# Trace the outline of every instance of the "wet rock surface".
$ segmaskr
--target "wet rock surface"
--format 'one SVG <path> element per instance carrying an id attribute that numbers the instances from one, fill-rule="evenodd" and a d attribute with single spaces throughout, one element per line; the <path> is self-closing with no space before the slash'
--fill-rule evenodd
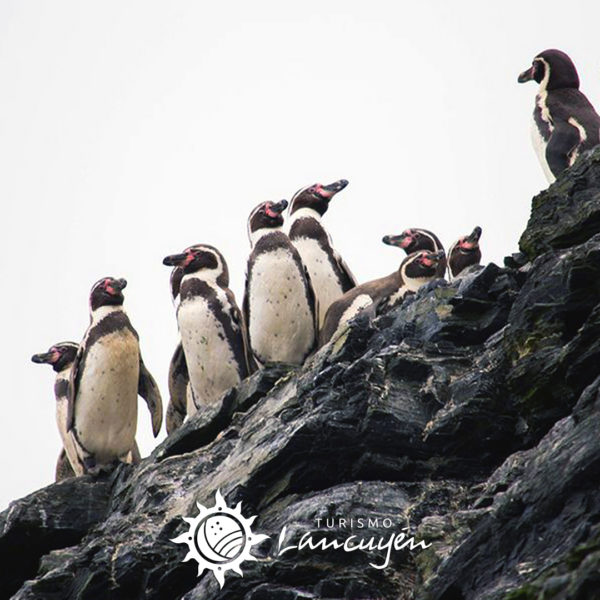
<path id="1" fill-rule="evenodd" d="M 52 485 L 12 504 L 0 517 L 1 593 L 13 598 L 116 598 L 292 600 L 315 598 L 461 600 L 516 598 L 600 599 L 600 150 L 587 155 L 536 200 L 519 250 L 502 267 L 492 264 L 472 270 L 454 283 L 432 282 L 392 311 L 371 318 L 360 315 L 340 338 L 313 356 L 301 370 L 277 365 L 258 373 L 224 396 L 220 405 L 197 414 L 136 467 L 123 465 L 110 475 L 96 479 L 86 476 Z M 183 518 L 197 515 L 196 502 L 212 507 L 219 488 L 229 507 L 241 502 L 244 517 L 258 515 L 251 528 L 270 537 L 251 549 L 257 560 L 242 562 L 243 577 L 228 571 L 223 589 L 209 570 L 198 577 L 196 561 L 182 562 L 188 547 L 170 541 L 190 528 Z M 400 534 L 428 544 L 411 551 L 378 549 L 293 548 L 304 538 L 384 540 Z"/>

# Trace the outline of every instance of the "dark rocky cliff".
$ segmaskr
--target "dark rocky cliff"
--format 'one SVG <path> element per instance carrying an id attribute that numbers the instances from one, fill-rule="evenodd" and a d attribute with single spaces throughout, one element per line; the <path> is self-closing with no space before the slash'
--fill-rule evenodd
<path id="1" fill-rule="evenodd" d="M 316 355 L 298 372 L 277 368 L 259 373 L 226 396 L 217 411 L 197 415 L 135 468 L 123 466 L 111 475 L 95 480 L 88 476 L 52 485 L 16 502 L 0 516 L 0 590 L 19 599 L 101 598 L 297 600 L 315 598 L 416 598 L 444 600 L 563 598 L 586 600 L 600 597 L 600 149 L 582 158 L 552 186 L 534 199 L 531 219 L 521 239 L 521 252 L 507 259 L 505 268 L 491 264 L 450 285 L 437 281 L 372 323 L 360 316 L 343 339 Z M 210 571 L 198 578 L 196 562 L 181 562 L 188 548 L 169 541 L 189 529 L 182 517 L 196 516 L 196 501 L 212 507 L 217 488 L 231 506 L 241 500 L 244 516 L 259 515 L 252 528 L 272 538 L 254 547 L 255 562 L 243 562 L 243 577 L 228 572 L 222 590 Z M 375 569 L 373 553 L 299 550 L 277 555 L 277 540 L 284 525 L 288 544 L 310 531 L 340 538 L 358 531 L 318 529 L 316 517 L 372 517 L 373 522 L 359 532 L 362 537 L 389 537 L 384 518 L 432 545 L 425 550 L 393 552 L 387 569 Z"/>

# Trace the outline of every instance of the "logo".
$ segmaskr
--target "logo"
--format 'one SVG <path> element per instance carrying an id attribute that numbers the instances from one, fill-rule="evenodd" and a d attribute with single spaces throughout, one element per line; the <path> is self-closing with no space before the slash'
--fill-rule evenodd
<path id="1" fill-rule="evenodd" d="M 389 566 L 393 553 L 428 549 L 433 544 L 411 537 L 408 525 L 401 528 L 388 517 L 352 515 L 348 517 L 335 516 L 315 518 L 315 527 L 296 529 L 289 537 L 286 524 L 280 532 L 277 549 L 272 556 L 277 557 L 289 552 L 317 552 L 334 550 L 349 553 L 357 551 L 372 557 L 369 563 L 374 569 L 384 569 Z M 225 581 L 225 573 L 230 570 L 243 577 L 240 566 L 244 561 L 257 560 L 251 553 L 251 547 L 270 537 L 268 535 L 252 533 L 251 527 L 256 517 L 244 518 L 241 512 L 241 501 L 233 510 L 227 506 L 219 490 L 216 491 L 214 507 L 208 508 L 197 502 L 199 513 L 195 518 L 183 518 L 190 526 L 189 531 L 170 541 L 188 545 L 189 551 L 182 562 L 194 559 L 198 564 L 198 577 L 206 570 L 211 570 L 222 588 Z"/>
<path id="2" fill-rule="evenodd" d="M 241 513 L 241 501 L 233 510 L 227 506 L 218 489 L 215 495 L 215 504 L 212 508 L 208 508 L 197 502 L 199 513 L 195 518 L 183 518 L 190 526 L 189 531 L 171 540 L 176 543 L 186 543 L 190 550 L 182 562 L 194 559 L 198 564 L 198 577 L 207 569 L 211 570 L 222 588 L 225 580 L 225 573 L 231 570 L 243 577 L 240 566 L 244 561 L 257 559 L 250 553 L 252 547 L 270 536 L 262 534 L 255 534 L 250 530 L 256 516 L 245 519 Z"/>

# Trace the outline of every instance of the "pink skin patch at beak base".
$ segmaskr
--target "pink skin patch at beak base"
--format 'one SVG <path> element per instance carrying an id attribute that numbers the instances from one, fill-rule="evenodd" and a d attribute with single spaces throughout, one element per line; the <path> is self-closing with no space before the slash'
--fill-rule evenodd
<path id="1" fill-rule="evenodd" d="M 322 198 L 326 199 L 330 199 L 334 194 L 334 192 L 327 190 L 323 189 L 322 185 L 317 183 L 314 187 L 314 192 Z"/>
<path id="2" fill-rule="evenodd" d="M 413 238 L 409 236 L 409 237 L 404 238 L 401 242 L 400 245 L 402 248 L 406 248 L 412 244 L 413 240 Z"/>
<path id="3" fill-rule="evenodd" d="M 268 205 L 265 209 L 265 211 L 268 217 L 273 218 L 277 218 L 279 215 L 280 214 L 272 210 L 271 209 Z"/>

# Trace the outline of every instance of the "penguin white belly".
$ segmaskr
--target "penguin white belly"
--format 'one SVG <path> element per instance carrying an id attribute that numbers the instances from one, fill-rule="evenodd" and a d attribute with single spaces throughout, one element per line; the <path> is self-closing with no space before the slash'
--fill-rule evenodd
<path id="1" fill-rule="evenodd" d="M 532 143 L 543 171 L 549 183 L 553 183 L 555 178 L 548 164 L 546 156 L 546 150 L 549 140 L 544 139 L 536 122 L 536 112 L 539 119 L 546 124 L 551 133 L 553 128 L 547 103 L 547 92 L 543 91 L 536 95 L 536 106 L 532 117 L 531 126 L 531 133 Z"/>
<path id="2" fill-rule="evenodd" d="M 305 280 L 296 263 L 291 259 L 289 249 L 278 249 L 258 256 L 252 268 L 249 296 L 250 313 L 249 332 L 252 349 L 262 363 L 279 362 L 301 364 L 313 346 L 316 334 L 313 319 L 306 295 Z"/>
<path id="3" fill-rule="evenodd" d="M 367 294 L 359 294 L 346 309 L 341 316 L 335 332 L 331 339 L 332 339 L 341 333 L 347 323 L 367 307 L 373 304 L 372 298 Z"/>
<path id="4" fill-rule="evenodd" d="M 531 128 L 531 133 L 532 143 L 537 156 L 543 171 L 549 183 L 554 183 L 555 178 L 548 164 L 546 157 L 546 148 L 548 143 L 542 136 L 534 119 L 532 119 Z"/>
<path id="5" fill-rule="evenodd" d="M 327 310 L 331 304 L 343 295 L 343 291 L 336 275 L 332 267 L 328 256 L 316 240 L 304 237 L 293 240 L 293 243 L 300 254 L 303 262 L 307 269 L 311 278 L 312 284 L 319 302 L 319 327 L 322 327 Z"/>
<path id="6" fill-rule="evenodd" d="M 104 336 L 95 342 L 87 351 L 75 402 L 75 429 L 78 437 L 85 449 L 93 455 L 99 464 L 108 463 L 126 455 L 134 446 L 137 421 L 137 399 L 139 372 L 139 350 L 138 341 L 129 330 L 122 330 Z"/>
<path id="7" fill-rule="evenodd" d="M 180 333 L 196 407 L 216 402 L 227 390 L 238 384 L 240 380 L 239 369 L 233 350 L 227 337 L 225 329 L 210 309 L 207 300 L 199 295 L 181 303 L 178 309 L 177 316 Z M 188 415 L 190 406 L 188 397 Z"/>

